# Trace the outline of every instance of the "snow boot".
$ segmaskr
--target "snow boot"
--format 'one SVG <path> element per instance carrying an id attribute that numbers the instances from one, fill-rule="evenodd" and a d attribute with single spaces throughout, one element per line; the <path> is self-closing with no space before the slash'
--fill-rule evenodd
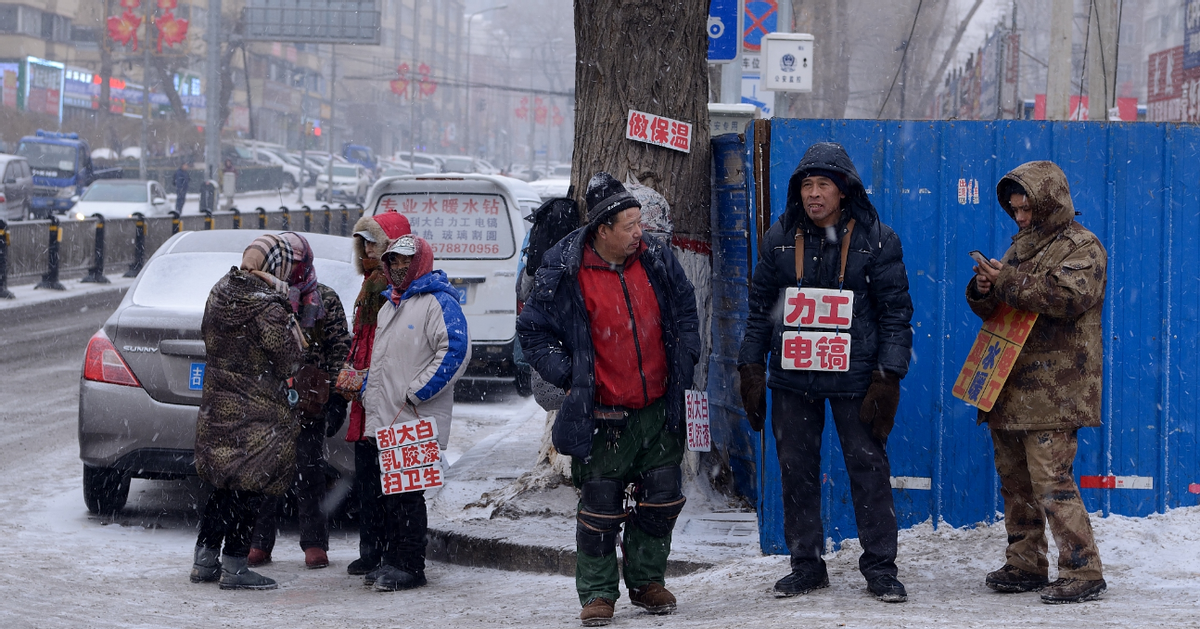
<path id="1" fill-rule="evenodd" d="M 272 561 L 270 553 L 262 549 L 252 547 L 246 561 L 250 567 L 257 567 L 271 562 Z"/>
<path id="2" fill-rule="evenodd" d="M 247 557 L 235 557 L 224 555 L 222 562 L 222 572 L 219 585 L 220 589 L 227 590 L 262 590 L 275 589 L 279 586 L 274 580 L 249 570 Z"/>
<path id="3" fill-rule="evenodd" d="M 217 581 L 221 575 L 221 564 L 219 560 L 219 549 L 205 547 L 197 545 L 194 552 L 194 562 L 190 577 L 191 582 L 196 583 Z"/>
<path id="4" fill-rule="evenodd" d="M 329 564 L 328 556 L 325 550 L 319 547 L 311 547 L 305 549 L 305 564 L 308 569 L 318 569 L 327 567 Z"/>
<path id="5" fill-rule="evenodd" d="M 1045 587 L 1041 594 L 1042 603 L 1052 604 L 1077 603 L 1097 599 L 1106 592 L 1106 583 L 1103 579 L 1093 580 L 1084 580 L 1065 578 L 1060 578 L 1053 583 Z"/>
<path id="6" fill-rule="evenodd" d="M 588 627 L 607 626 L 612 622 L 614 612 L 615 602 L 605 598 L 598 597 L 588 602 L 583 608 L 579 617 L 583 626 Z"/>
<path id="7" fill-rule="evenodd" d="M 631 603 L 646 610 L 646 612 L 655 615 L 667 615 L 675 611 L 677 604 L 675 596 L 663 586 L 657 583 L 650 583 L 636 588 L 630 589 L 628 593 Z"/>
<path id="8" fill-rule="evenodd" d="M 370 557 L 360 556 L 360 558 L 353 560 L 347 567 L 347 574 L 355 576 L 362 576 L 378 569 L 381 566 L 379 557 L 372 558 Z"/>
<path id="9" fill-rule="evenodd" d="M 990 588 L 998 592 L 1009 593 L 1018 593 L 1041 590 L 1049 583 L 1046 576 L 1026 571 L 1010 564 L 1006 564 L 1001 569 L 987 574 L 985 584 Z"/>
<path id="10" fill-rule="evenodd" d="M 890 575 L 880 575 L 873 578 L 868 581 L 868 589 L 877 599 L 884 602 L 895 603 L 903 602 L 907 601 L 907 595 L 906 590 L 902 583 L 895 577 Z"/>
<path id="11" fill-rule="evenodd" d="M 828 572 L 823 568 L 818 572 L 808 573 L 795 570 L 775 583 L 773 591 L 775 597 L 780 598 L 791 597 L 808 593 L 813 590 L 829 587 Z"/>
<path id="12" fill-rule="evenodd" d="M 427 583 L 423 573 L 414 573 L 390 566 L 384 566 L 378 572 L 373 586 L 376 591 L 393 591 L 406 590 L 421 587 Z"/>

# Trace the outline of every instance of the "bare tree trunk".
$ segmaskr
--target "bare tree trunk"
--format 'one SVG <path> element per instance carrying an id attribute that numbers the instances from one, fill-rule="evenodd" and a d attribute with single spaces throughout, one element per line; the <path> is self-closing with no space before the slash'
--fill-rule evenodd
<path id="1" fill-rule="evenodd" d="M 849 23 L 846 0 L 792 0 L 792 11 L 795 32 L 813 33 L 816 40 L 814 46 L 814 66 L 813 89 L 811 93 L 789 95 L 789 105 L 785 110 L 791 117 L 806 118 L 844 118 L 849 99 L 850 81 L 849 71 L 850 47 L 847 38 Z"/>
<path id="2" fill-rule="evenodd" d="M 708 82 L 706 21 L 707 3 L 663 0 L 575 0 L 575 24 L 577 50 L 576 81 L 577 95 L 572 180 L 580 200 L 592 174 L 605 170 L 621 182 L 631 177 L 661 193 L 670 204 L 677 237 L 709 241 L 710 176 L 711 149 L 707 119 Z M 624 139 L 627 114 L 632 109 L 693 124 L 689 153 Z"/>
<path id="3" fill-rule="evenodd" d="M 173 119 L 179 122 L 188 122 L 188 115 L 183 106 L 182 101 L 171 77 L 176 70 L 176 63 L 167 63 L 163 55 L 152 55 L 152 62 L 159 77 L 162 89 L 171 106 L 171 114 Z"/>
<path id="4" fill-rule="evenodd" d="M 931 78 L 920 100 L 920 107 L 924 109 L 930 106 L 937 89 L 940 85 L 943 74 L 953 59 L 958 45 L 962 38 L 971 20 L 982 4 L 984 0 L 975 0 L 971 8 L 959 25 L 952 40 L 949 45 L 937 70 Z"/>

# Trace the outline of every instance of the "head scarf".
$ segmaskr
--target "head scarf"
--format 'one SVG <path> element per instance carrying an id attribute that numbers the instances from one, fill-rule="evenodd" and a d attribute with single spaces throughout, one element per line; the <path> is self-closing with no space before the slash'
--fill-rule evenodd
<path id="1" fill-rule="evenodd" d="M 306 239 L 296 232 L 284 232 L 280 234 L 266 234 L 255 239 L 244 252 L 241 269 L 268 274 L 281 282 L 286 291 L 294 313 L 298 315 L 302 327 L 311 327 L 326 314 L 321 298 L 317 290 L 317 278 L 313 264 L 313 252 Z"/>
<path id="2" fill-rule="evenodd" d="M 403 283 L 399 286 L 392 286 L 391 299 L 395 304 L 399 304 L 402 295 L 413 283 L 417 279 L 432 272 L 434 259 L 432 248 L 429 243 L 422 238 L 416 236 L 415 240 L 416 250 Z M 386 274 L 390 278 L 390 271 Z M 384 266 L 388 266 L 385 261 Z"/>

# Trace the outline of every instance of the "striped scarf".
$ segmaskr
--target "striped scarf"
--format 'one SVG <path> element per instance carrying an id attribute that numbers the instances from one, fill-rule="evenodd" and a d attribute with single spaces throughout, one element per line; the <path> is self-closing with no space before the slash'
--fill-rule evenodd
<path id="1" fill-rule="evenodd" d="M 298 315 L 302 327 L 309 328 L 326 315 L 320 295 L 317 290 L 317 278 L 313 264 L 313 252 L 306 239 L 296 232 L 284 232 L 280 234 L 266 234 L 255 239 L 244 251 L 241 269 L 264 272 L 286 284 L 288 297 L 294 313 Z"/>

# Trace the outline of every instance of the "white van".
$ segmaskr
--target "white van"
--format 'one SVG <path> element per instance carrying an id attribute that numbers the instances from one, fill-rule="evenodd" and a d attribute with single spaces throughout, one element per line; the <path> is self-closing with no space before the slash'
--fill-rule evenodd
<path id="1" fill-rule="evenodd" d="M 382 178 L 374 184 L 369 193 L 365 211 L 372 215 L 394 210 L 408 217 L 414 234 L 427 240 L 435 251 L 435 268 L 444 270 L 459 293 L 460 304 L 467 319 L 472 346 L 472 359 L 463 379 L 515 382 L 518 376 L 515 325 L 517 315 L 515 286 L 527 229 L 525 220 L 542 202 L 536 191 L 525 182 L 504 176 L 477 174 L 426 174 Z M 517 383 L 521 393 L 527 388 Z"/>

